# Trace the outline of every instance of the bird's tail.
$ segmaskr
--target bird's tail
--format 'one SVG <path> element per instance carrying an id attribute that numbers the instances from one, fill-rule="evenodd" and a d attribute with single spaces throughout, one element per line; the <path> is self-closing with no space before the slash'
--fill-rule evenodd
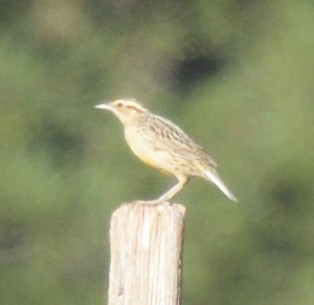
<path id="1" fill-rule="evenodd" d="M 237 199 L 227 187 L 217 173 L 213 170 L 206 170 L 204 173 L 204 178 L 209 181 L 215 184 L 228 198 L 236 202 L 238 201 Z"/>

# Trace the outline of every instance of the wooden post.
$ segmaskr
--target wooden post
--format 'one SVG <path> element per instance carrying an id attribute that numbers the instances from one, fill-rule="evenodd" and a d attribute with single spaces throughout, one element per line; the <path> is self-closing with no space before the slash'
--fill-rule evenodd
<path id="1" fill-rule="evenodd" d="M 110 234 L 111 256 L 109 282 L 108 305 L 179 305 L 181 294 L 182 252 L 185 209 L 182 205 L 177 204 L 169 205 L 159 205 L 155 206 L 140 204 L 124 204 L 113 213 L 111 220 Z"/>

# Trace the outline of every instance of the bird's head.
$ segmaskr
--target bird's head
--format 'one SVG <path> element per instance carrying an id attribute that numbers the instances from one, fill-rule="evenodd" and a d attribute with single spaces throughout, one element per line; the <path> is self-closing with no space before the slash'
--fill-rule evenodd
<path id="1" fill-rule="evenodd" d="M 104 103 L 96 105 L 95 108 L 108 110 L 115 114 L 124 126 L 132 124 L 139 116 L 147 111 L 139 102 L 134 99 L 128 98 L 126 99 L 119 99 L 109 103 Z"/>

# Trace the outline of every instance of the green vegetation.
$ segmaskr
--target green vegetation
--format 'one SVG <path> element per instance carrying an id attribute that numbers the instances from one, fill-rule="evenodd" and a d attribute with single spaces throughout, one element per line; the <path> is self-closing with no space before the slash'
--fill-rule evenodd
<path id="1" fill-rule="evenodd" d="M 114 117 L 92 108 L 99 100 L 123 97 L 137 97 L 150 109 L 176 122 L 211 153 L 221 165 L 220 172 L 225 182 L 240 200 L 239 204 L 232 204 L 215 188 L 200 179 L 194 179 L 176 199 L 187 206 L 186 237 L 184 259 L 183 304 L 249 305 L 312 305 L 314 301 L 314 228 L 313 221 L 314 123 L 314 6 L 311 0 L 265 1 L 246 0 L 236 1 L 110 1 L 35 0 L 31 1 L 3 1 L 0 14 L 0 124 L 0 180 L 0 304 L 7 305 L 57 304 L 62 305 L 104 304 L 109 263 L 108 234 L 110 214 L 121 202 L 155 197 L 175 182 L 140 164 L 124 143 L 121 126 Z"/>

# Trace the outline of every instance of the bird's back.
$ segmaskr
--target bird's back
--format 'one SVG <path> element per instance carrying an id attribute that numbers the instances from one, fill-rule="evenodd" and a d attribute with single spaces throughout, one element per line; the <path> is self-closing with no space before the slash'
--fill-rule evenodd
<path id="1" fill-rule="evenodd" d="M 181 128 L 168 120 L 156 115 L 149 113 L 145 113 L 138 119 L 137 123 L 130 127 L 126 128 L 125 135 L 128 143 L 135 154 L 142 160 L 152 166 L 173 174 L 176 169 L 184 172 L 189 175 L 202 175 L 201 168 L 215 168 L 217 165 L 210 155 L 206 153 L 204 149 L 187 136 Z"/>

